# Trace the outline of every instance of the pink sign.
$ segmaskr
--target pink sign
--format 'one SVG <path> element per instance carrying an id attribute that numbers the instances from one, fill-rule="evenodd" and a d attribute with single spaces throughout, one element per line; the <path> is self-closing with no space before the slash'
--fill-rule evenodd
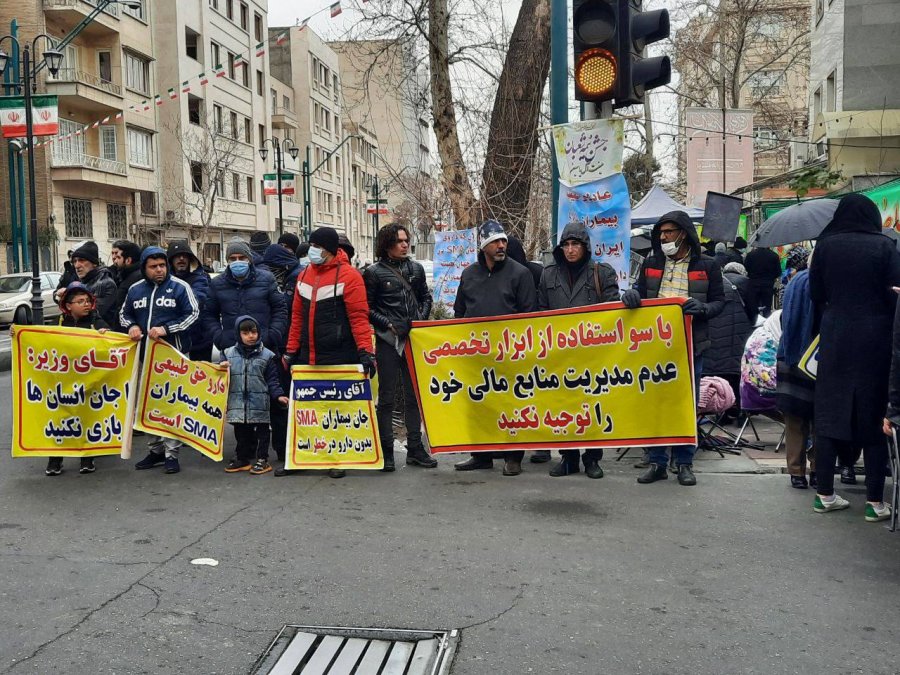
<path id="1" fill-rule="evenodd" d="M 754 176 L 753 111 L 740 109 L 727 109 L 724 114 L 725 137 L 723 145 L 723 111 L 709 108 L 685 108 L 685 120 L 687 143 L 686 163 L 687 181 L 687 205 L 704 208 L 707 192 L 712 191 L 728 194 L 741 187 L 753 183 Z M 723 160 L 725 169 L 723 178 Z"/>

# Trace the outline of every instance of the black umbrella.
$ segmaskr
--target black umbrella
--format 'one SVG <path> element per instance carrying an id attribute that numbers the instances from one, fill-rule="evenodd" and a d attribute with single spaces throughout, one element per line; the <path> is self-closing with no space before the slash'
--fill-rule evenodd
<path id="1" fill-rule="evenodd" d="M 838 199 L 816 199 L 795 204 L 776 213 L 764 222 L 751 238 L 750 245 L 767 248 L 792 244 L 816 239 L 831 220 L 838 205 Z"/>

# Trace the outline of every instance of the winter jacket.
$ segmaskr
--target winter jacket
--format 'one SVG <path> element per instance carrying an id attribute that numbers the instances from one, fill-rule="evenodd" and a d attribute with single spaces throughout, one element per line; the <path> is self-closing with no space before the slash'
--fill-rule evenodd
<path id="1" fill-rule="evenodd" d="M 115 304 L 115 315 L 117 317 L 125 301 L 129 288 L 134 284 L 143 280 L 143 274 L 140 261 L 120 269 L 116 269 L 116 278 L 117 288 Z M 114 323 L 116 331 L 125 332 L 116 319 Z"/>
<path id="2" fill-rule="evenodd" d="M 236 424 L 269 423 L 270 419 L 271 400 L 285 395 L 279 382 L 277 359 L 275 353 L 265 347 L 261 340 L 251 347 L 242 344 L 238 327 L 242 321 L 249 320 L 259 325 L 253 317 L 244 315 L 237 318 L 234 324 L 234 331 L 238 336 L 236 344 L 226 349 L 223 353 L 222 360 L 228 360 L 230 375 L 226 419 L 228 423 Z"/>
<path id="3" fill-rule="evenodd" d="M 524 248 L 520 240 L 514 236 L 509 236 L 507 242 L 507 250 L 506 248 L 507 257 L 514 260 L 528 269 L 531 273 L 534 281 L 535 289 L 539 286 L 543 269 L 543 265 L 537 262 L 532 261 L 528 261 Z"/>
<path id="4" fill-rule="evenodd" d="M 167 256 L 170 267 L 170 273 L 188 284 L 192 290 L 199 306 L 202 316 L 208 294 L 210 279 L 208 275 L 186 241 L 176 241 L 169 245 L 167 252 Z M 212 344 L 212 336 L 204 328 L 202 321 L 198 320 L 190 329 L 192 350 L 203 350 L 209 348 Z M 175 272 L 172 263 L 172 259 L 179 254 L 186 254 L 190 257 L 189 269 L 185 272 Z"/>
<path id="5" fill-rule="evenodd" d="M 168 274 L 159 285 L 146 278 L 130 287 L 119 315 L 119 321 L 127 332 L 131 326 L 139 326 L 146 337 L 152 327 L 163 327 L 166 331 L 166 341 L 184 354 L 191 349 L 189 328 L 196 322 L 199 316 L 199 306 L 189 284 Z M 141 270 L 145 270 L 147 259 L 151 256 L 165 256 L 165 252 L 162 248 L 151 246 L 145 249 L 141 256 Z"/>
<path id="6" fill-rule="evenodd" d="M 677 224 L 686 234 L 690 247 L 688 271 L 689 280 L 688 289 L 688 296 L 697 300 L 705 305 L 705 314 L 693 316 L 693 337 L 694 353 L 699 356 L 709 347 L 708 320 L 720 314 L 724 307 L 724 295 L 721 269 L 711 257 L 702 254 L 698 234 L 689 216 L 682 211 L 673 211 L 662 216 L 651 231 L 652 252 L 642 264 L 636 287 L 642 298 L 656 298 L 662 285 L 666 258 L 662 252 L 659 231 L 662 223 L 669 222 Z"/>
<path id="7" fill-rule="evenodd" d="M 814 320 L 814 310 L 809 288 L 809 270 L 802 270 L 792 278 L 785 289 L 782 316 L 782 338 L 778 352 L 778 358 L 785 361 L 789 367 L 798 366 L 801 359 L 811 343 L 815 336 L 813 328 Z"/>
<path id="8" fill-rule="evenodd" d="M 817 315 L 821 316 L 817 374 L 814 403 L 816 435 L 853 442 L 857 445 L 884 441 L 880 425 L 888 403 L 888 386 L 892 352 L 891 343 L 897 296 L 891 289 L 900 284 L 900 256 L 893 241 L 881 233 L 881 216 L 874 204 L 862 195 L 849 195 L 842 198 L 833 220 L 817 243 L 809 274 L 810 292 Z M 854 201 L 869 202 L 860 213 L 854 213 Z"/>
<path id="9" fill-rule="evenodd" d="M 63 265 L 63 271 L 59 280 L 56 290 L 64 289 L 71 283 L 79 280 L 72 261 L 66 260 Z"/>
<path id="10" fill-rule="evenodd" d="M 537 308 L 537 300 L 532 273 L 525 267 L 509 258 L 503 261 L 495 263 L 493 269 L 488 269 L 483 252 L 479 252 L 477 262 L 466 268 L 462 273 L 454 305 L 454 318 L 465 318 L 495 316 L 530 312 Z"/>
<path id="11" fill-rule="evenodd" d="M 410 330 L 412 321 L 427 319 L 430 313 L 433 301 L 427 285 L 424 268 L 421 264 L 410 259 L 396 260 L 385 258 L 367 267 L 363 274 L 369 308 L 369 316 L 378 337 L 393 345 L 395 337 L 388 327 L 395 327 L 399 339 L 405 339 Z M 401 281 L 397 276 L 401 274 L 407 283 Z"/>
<path id="12" fill-rule="evenodd" d="M 545 310 L 578 307 L 600 303 L 620 301 L 616 271 L 609 265 L 593 261 L 590 257 L 590 239 L 586 228 L 579 223 L 570 223 L 564 228 L 560 241 L 576 238 L 586 246 L 586 259 L 577 270 L 573 279 L 570 266 L 565 259 L 561 243 L 553 249 L 554 262 L 544 268 L 537 294 L 538 310 Z M 600 291 L 599 297 L 595 285 L 595 268 L 598 272 Z"/>
<path id="13" fill-rule="evenodd" d="M 723 281 L 725 301 L 723 311 L 708 321 L 708 331 L 711 344 L 704 354 L 703 363 L 703 375 L 738 375 L 740 371 L 740 364 L 747 340 L 753 331 L 753 326 L 746 310 L 747 279 L 739 274 L 729 272 L 723 275 Z"/>
<path id="14" fill-rule="evenodd" d="M 763 281 L 772 284 L 781 275 L 781 262 L 777 253 L 767 248 L 755 248 L 745 255 L 744 263 L 748 276 L 751 281 Z"/>
<path id="15" fill-rule="evenodd" d="M 117 285 L 109 269 L 105 267 L 95 267 L 80 280 L 95 298 L 97 314 L 109 325 L 116 324 L 116 309 Z"/>
<path id="16" fill-rule="evenodd" d="M 292 312 L 294 289 L 301 267 L 300 263 L 295 254 L 278 244 L 272 244 L 266 250 L 258 268 L 269 271 L 274 276 L 278 290 L 283 293 L 285 299 L 288 321 Z"/>
<path id="17" fill-rule="evenodd" d="M 62 314 L 59 318 L 59 325 L 63 327 L 70 327 L 93 330 L 108 329 L 109 326 L 93 309 L 87 316 L 76 320 L 71 314 Z"/>
<path id="18" fill-rule="evenodd" d="M 309 265 L 299 276 L 295 290 L 287 351 L 297 355 L 298 362 L 313 365 L 335 365 L 359 363 L 359 351 L 372 353 L 373 349 L 373 333 L 369 321 L 369 310 L 363 276 L 351 265 L 345 252 L 339 248 L 336 256 L 323 265 Z"/>
<path id="19" fill-rule="evenodd" d="M 210 282 L 209 291 L 203 313 L 203 329 L 212 337 L 213 343 L 220 351 L 235 343 L 237 337 L 233 328 L 236 317 L 244 315 L 252 316 L 259 324 L 261 341 L 269 348 L 280 353 L 283 347 L 288 319 L 284 298 L 278 290 L 272 274 L 251 264 L 247 277 L 240 280 L 235 277 L 229 268 Z"/>

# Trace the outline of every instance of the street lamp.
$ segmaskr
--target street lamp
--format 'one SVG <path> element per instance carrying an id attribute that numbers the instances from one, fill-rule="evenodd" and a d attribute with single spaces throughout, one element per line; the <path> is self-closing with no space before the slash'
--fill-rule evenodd
<path id="1" fill-rule="evenodd" d="M 296 160 L 299 154 L 299 148 L 295 145 L 293 140 L 289 138 L 281 140 L 274 136 L 272 138 L 264 139 L 262 146 L 258 150 L 259 155 L 264 162 L 266 161 L 268 154 L 267 144 L 272 144 L 275 151 L 275 165 L 277 177 L 278 217 L 278 235 L 283 234 L 283 214 L 282 191 L 283 153 L 286 150 L 290 155 L 292 159 Z"/>
<path id="2" fill-rule="evenodd" d="M 40 34 L 34 38 L 29 49 L 27 42 L 21 50 L 19 41 L 13 34 L 0 38 L 0 45 L 7 39 L 11 41 L 13 46 L 13 53 L 17 59 L 21 51 L 23 71 L 21 86 L 24 97 L 26 124 L 26 142 L 29 156 L 28 163 L 31 251 L 32 283 L 32 324 L 43 325 L 43 301 L 41 293 L 40 266 L 34 159 L 33 118 L 31 100 L 37 74 L 42 63 L 32 63 L 31 52 L 36 52 L 38 40 L 44 38 L 51 46 L 42 53 L 43 61 L 52 76 L 56 77 L 63 59 L 63 54 L 55 48 L 53 38 L 45 34 Z M 9 61 L 9 55 L 0 47 L 0 77 L 2 77 Z M 19 83 L 13 83 L 18 87 Z"/>
<path id="3" fill-rule="evenodd" d="M 378 232 L 380 228 L 380 191 L 381 187 L 376 173 L 372 178 L 366 180 L 364 187 L 367 193 L 371 192 L 375 204 L 375 208 L 373 216 L 373 242 L 377 240 Z"/>

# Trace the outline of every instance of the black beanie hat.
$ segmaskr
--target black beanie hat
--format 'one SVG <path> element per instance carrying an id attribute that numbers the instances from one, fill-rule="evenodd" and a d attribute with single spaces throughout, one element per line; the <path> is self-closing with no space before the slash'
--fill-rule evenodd
<path id="1" fill-rule="evenodd" d="M 278 244 L 287 246 L 292 252 L 296 253 L 300 243 L 299 237 L 295 234 L 287 232 L 280 236 L 277 242 Z"/>
<path id="2" fill-rule="evenodd" d="M 311 233 L 309 241 L 310 245 L 315 245 L 327 251 L 333 255 L 336 255 L 339 247 L 339 239 L 338 234 L 335 229 L 328 227 L 319 227 Z"/>
<path id="3" fill-rule="evenodd" d="M 95 266 L 100 264 L 98 245 L 93 241 L 86 241 L 85 243 L 73 251 L 72 258 L 80 258 L 92 262 Z"/>
<path id="4" fill-rule="evenodd" d="M 251 235 L 249 244 L 251 249 L 256 253 L 263 254 L 268 247 L 272 242 L 267 232 L 257 231 Z"/>
<path id="5" fill-rule="evenodd" d="M 297 251 L 297 258 L 304 258 L 308 253 L 310 246 L 309 242 L 304 241 L 299 244 Z"/>

